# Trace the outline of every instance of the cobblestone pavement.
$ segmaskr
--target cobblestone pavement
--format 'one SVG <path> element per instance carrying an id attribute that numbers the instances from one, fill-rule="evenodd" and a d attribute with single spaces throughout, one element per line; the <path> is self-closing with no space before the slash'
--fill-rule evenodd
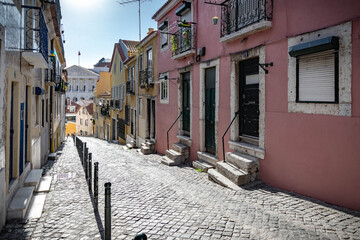
<path id="1" fill-rule="evenodd" d="M 93 161 L 99 161 L 99 211 L 101 219 L 104 219 L 104 182 L 112 182 L 112 239 L 132 239 L 137 233 L 144 232 L 151 239 L 360 239 L 360 213 L 354 212 L 270 187 L 262 183 L 246 187 L 237 192 L 220 186 L 208 180 L 207 174 L 199 172 L 189 167 L 169 167 L 161 164 L 159 155 L 142 155 L 136 150 L 124 151 L 120 145 L 93 138 L 83 138 L 93 155 Z M 19 239 L 31 238 L 36 239 L 101 239 L 103 221 L 95 217 L 85 179 L 75 148 L 69 138 L 60 157 L 46 174 L 59 177 L 52 183 L 52 191 L 48 194 L 43 215 L 39 220 L 25 221 L 15 221 L 8 223 L 0 236 L 0 239 L 14 238 Z"/>

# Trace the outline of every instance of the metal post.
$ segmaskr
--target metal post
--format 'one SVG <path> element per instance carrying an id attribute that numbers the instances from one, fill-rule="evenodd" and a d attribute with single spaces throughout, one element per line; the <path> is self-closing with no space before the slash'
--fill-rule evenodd
<path id="1" fill-rule="evenodd" d="M 110 240 L 111 238 L 111 184 L 112 183 L 108 182 L 104 184 L 105 190 L 105 240 Z"/>
<path id="2" fill-rule="evenodd" d="M 98 162 L 95 162 L 94 165 L 94 208 L 97 209 L 98 209 Z"/>
<path id="3" fill-rule="evenodd" d="M 89 153 L 88 169 L 88 181 L 89 191 L 92 191 L 92 153 Z"/>
<path id="4" fill-rule="evenodd" d="M 87 170 L 88 160 L 88 148 L 85 149 L 84 165 L 85 179 L 88 180 L 88 174 Z"/>

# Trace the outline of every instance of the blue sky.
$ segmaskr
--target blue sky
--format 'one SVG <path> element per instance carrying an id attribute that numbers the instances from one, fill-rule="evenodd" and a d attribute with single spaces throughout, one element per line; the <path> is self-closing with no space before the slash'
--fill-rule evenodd
<path id="1" fill-rule="evenodd" d="M 114 45 L 119 39 L 134 40 L 139 41 L 138 10 L 138 3 L 133 3 L 125 5 L 121 5 L 115 0 L 61 0 L 62 20 L 65 38 L 65 54 L 67 67 L 78 64 L 78 51 L 81 51 L 80 61 L 80 65 L 87 68 L 92 68 L 102 57 L 111 58 Z M 141 37 L 144 38 L 150 26 L 156 30 L 156 23 L 152 18 L 153 15 L 167 0 L 146 0 L 141 3 Z"/>

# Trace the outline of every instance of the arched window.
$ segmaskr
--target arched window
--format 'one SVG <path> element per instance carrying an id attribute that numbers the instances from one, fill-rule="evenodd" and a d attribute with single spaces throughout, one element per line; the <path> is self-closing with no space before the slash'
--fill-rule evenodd
<path id="1" fill-rule="evenodd" d="M 71 91 L 71 85 L 69 85 L 69 89 L 67 90 Z"/>
<path id="2" fill-rule="evenodd" d="M 76 88 L 76 91 L 79 91 L 79 86 L 77 84 Z"/>
<path id="3" fill-rule="evenodd" d="M 79 98 L 82 100 L 85 100 L 84 97 Z"/>
<path id="4" fill-rule="evenodd" d="M 84 84 L 83 91 L 87 90 L 86 89 L 86 86 Z"/>
<path id="5" fill-rule="evenodd" d="M 75 96 L 73 99 L 73 102 L 77 102 L 77 98 Z"/>
<path id="6" fill-rule="evenodd" d="M 92 90 L 96 89 L 95 88 L 94 84 L 92 87 Z"/>

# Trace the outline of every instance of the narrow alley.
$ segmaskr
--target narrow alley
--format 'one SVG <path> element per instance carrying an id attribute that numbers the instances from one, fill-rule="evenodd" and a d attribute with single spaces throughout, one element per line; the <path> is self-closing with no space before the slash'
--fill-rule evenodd
<path id="1" fill-rule="evenodd" d="M 260 182 L 256 182 L 244 187 L 238 192 L 223 187 L 209 180 L 207 174 L 187 166 L 171 167 L 161 164 L 162 156 L 155 154 L 143 156 L 136 149 L 126 150 L 120 145 L 89 137 L 82 137 L 93 156 L 93 162 L 99 162 L 99 216 L 94 210 L 82 166 L 72 139 L 68 139 L 58 154 L 57 161 L 50 161 L 43 167 L 45 176 L 53 176 L 51 191 L 47 194 L 44 209 L 40 219 L 14 220 L 7 222 L 0 235 L 0 239 L 102 239 L 104 231 L 104 182 L 112 182 L 112 239 L 133 239 L 137 233 L 145 232 L 149 239 L 360 239 L 360 217 L 358 213 L 270 187 Z"/>

